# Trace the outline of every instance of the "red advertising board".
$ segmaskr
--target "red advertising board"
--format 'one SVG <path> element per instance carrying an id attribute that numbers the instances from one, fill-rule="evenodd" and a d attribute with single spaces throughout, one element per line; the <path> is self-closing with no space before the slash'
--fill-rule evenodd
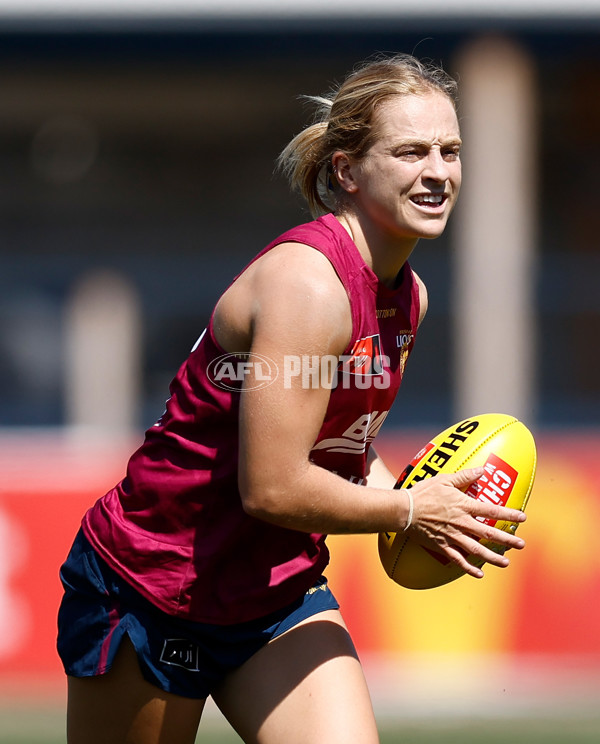
<path id="1" fill-rule="evenodd" d="M 511 555 L 512 565 L 506 570 L 488 568 L 484 580 L 462 578 L 448 586 L 422 592 L 404 590 L 392 583 L 379 564 L 376 535 L 329 537 L 332 559 L 328 575 L 361 654 L 501 654 L 508 657 L 535 656 L 560 663 L 595 665 L 600 671 L 600 554 L 596 546 L 600 517 L 600 434 L 538 435 L 539 466 L 526 522 L 518 531 L 527 542 L 526 550 Z M 57 435 L 2 436 L 0 445 L 0 684 L 4 687 L 40 683 L 63 687 L 63 675 L 55 650 L 56 613 L 61 593 L 58 572 L 86 508 L 121 476 L 133 443 Z M 420 433 L 378 437 L 378 449 L 394 472 L 400 472 L 423 443 Z"/>

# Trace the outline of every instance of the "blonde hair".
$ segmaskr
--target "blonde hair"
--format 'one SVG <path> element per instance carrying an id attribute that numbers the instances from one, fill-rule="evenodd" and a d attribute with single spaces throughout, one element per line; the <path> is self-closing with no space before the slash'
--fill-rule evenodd
<path id="1" fill-rule="evenodd" d="M 388 57 L 380 57 L 361 64 L 348 75 L 341 85 L 325 96 L 306 96 L 318 106 L 313 122 L 292 139 L 280 155 L 277 164 L 293 188 L 301 192 L 314 216 L 342 207 L 342 195 L 332 172 L 331 157 L 338 150 L 357 160 L 362 159 L 376 138 L 373 126 L 374 113 L 381 103 L 392 96 L 442 92 L 457 107 L 457 83 L 442 69 L 405 53 Z"/>

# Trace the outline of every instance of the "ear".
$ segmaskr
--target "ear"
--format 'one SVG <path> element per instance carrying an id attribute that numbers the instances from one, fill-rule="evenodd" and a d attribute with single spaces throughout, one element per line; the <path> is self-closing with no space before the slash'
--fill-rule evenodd
<path id="1" fill-rule="evenodd" d="M 355 181 L 353 170 L 353 162 L 343 151 L 336 151 L 331 158 L 333 175 L 342 189 L 348 193 L 354 193 L 358 190 L 358 186 Z"/>

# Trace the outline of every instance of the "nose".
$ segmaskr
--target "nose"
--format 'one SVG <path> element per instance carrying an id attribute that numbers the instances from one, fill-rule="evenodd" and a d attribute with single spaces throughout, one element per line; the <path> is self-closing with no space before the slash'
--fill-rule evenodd
<path id="1" fill-rule="evenodd" d="M 448 163 L 445 160 L 438 148 L 432 148 L 428 154 L 424 164 L 425 166 L 422 175 L 424 179 L 433 180 L 437 182 L 444 182 L 448 179 L 449 175 Z"/>

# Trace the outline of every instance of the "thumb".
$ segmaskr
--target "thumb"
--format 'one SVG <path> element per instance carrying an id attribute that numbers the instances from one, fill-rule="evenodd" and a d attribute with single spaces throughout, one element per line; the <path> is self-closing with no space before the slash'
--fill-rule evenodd
<path id="1" fill-rule="evenodd" d="M 476 481 L 483 475 L 484 471 L 483 467 L 478 467 L 476 468 L 464 469 L 450 475 L 448 480 L 449 484 L 460 490 L 463 490 Z"/>

